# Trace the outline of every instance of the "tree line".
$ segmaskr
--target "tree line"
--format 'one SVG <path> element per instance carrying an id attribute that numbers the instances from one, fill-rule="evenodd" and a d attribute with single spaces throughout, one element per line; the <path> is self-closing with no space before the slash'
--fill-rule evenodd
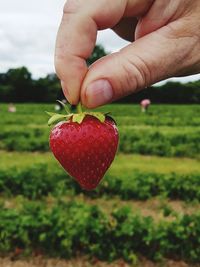
<path id="1" fill-rule="evenodd" d="M 29 70 L 25 67 L 19 67 L 21 68 L 10 69 L 5 73 L 0 73 L 0 102 L 55 102 L 56 99 L 63 99 L 65 95 L 63 95 L 58 77 L 54 74 L 49 74 L 43 78 L 33 79 L 31 74 Z M 194 104 L 200 103 L 200 79 L 199 81 L 184 83 L 184 84 L 177 82 L 168 82 L 161 86 L 153 86 L 135 94 L 133 94 L 118 101 L 118 102 L 129 103 L 136 103 L 140 102 L 143 98 L 148 98 L 154 103 L 164 103 L 185 104 L 189 103 Z M 90 65 L 98 59 L 107 54 L 103 47 L 97 44 L 91 56 L 87 61 L 88 65 Z"/>

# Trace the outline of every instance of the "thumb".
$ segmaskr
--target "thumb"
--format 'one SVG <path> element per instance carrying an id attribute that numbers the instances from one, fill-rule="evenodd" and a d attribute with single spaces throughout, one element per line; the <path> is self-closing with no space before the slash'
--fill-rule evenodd
<path id="1" fill-rule="evenodd" d="M 103 58 L 94 63 L 90 68 L 83 82 L 81 90 L 81 100 L 84 105 L 89 108 L 93 108 L 111 102 L 128 95 L 156 82 L 176 75 L 187 67 L 187 59 L 190 55 L 192 40 L 177 37 L 175 33 L 172 33 L 172 28 L 164 27 L 139 39 L 121 50 L 120 52 L 114 53 Z"/>

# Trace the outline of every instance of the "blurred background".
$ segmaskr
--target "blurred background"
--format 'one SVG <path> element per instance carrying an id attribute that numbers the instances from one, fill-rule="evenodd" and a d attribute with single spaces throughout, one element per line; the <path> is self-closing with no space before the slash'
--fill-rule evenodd
<path id="1" fill-rule="evenodd" d="M 118 266 L 122 267 L 133 266 L 199 266 L 200 260 L 200 124 L 200 75 L 169 79 L 110 105 L 97 109 L 106 112 L 111 112 L 118 125 L 120 136 L 119 149 L 115 160 L 99 187 L 94 192 L 85 192 L 63 170 L 53 157 L 48 142 L 50 129 L 47 125 L 48 117 L 44 111 L 63 112 L 62 108 L 55 101 L 64 99 L 59 81 L 54 72 L 53 58 L 56 34 L 62 16 L 63 0 L 48 0 L 29 2 L 24 0 L 8 1 L 0 0 L 0 151 L 0 267 L 29 267 L 57 266 L 61 267 Z M 96 46 L 88 62 L 88 66 L 104 55 L 117 51 L 128 43 L 113 34 L 110 30 L 99 32 Z"/>

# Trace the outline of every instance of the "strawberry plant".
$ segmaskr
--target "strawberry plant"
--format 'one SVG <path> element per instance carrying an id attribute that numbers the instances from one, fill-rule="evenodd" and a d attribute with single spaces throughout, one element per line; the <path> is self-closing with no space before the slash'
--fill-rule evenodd
<path id="1" fill-rule="evenodd" d="M 133 255 L 137 256 L 142 255 L 150 259 L 159 260 L 165 257 L 172 259 L 189 261 L 199 263 L 200 253 L 200 242 L 199 238 L 200 232 L 200 215 L 198 212 L 190 215 L 177 215 L 173 220 L 167 221 L 156 221 L 151 217 L 145 217 L 139 214 L 133 214 L 130 208 L 126 207 L 116 209 L 110 214 L 103 212 L 96 206 L 91 206 L 74 202 L 64 203 L 60 201 L 49 207 L 43 204 L 36 202 L 29 203 L 23 198 L 21 208 L 15 209 L 7 209 L 2 207 L 0 211 L 0 253 L 16 252 L 16 248 L 19 250 L 29 254 L 33 251 L 39 250 L 44 254 L 54 257 L 59 257 L 70 258 L 79 255 L 84 255 L 93 256 L 103 260 L 111 261 L 117 259 L 122 258 L 128 261 L 132 260 Z"/>
<path id="2" fill-rule="evenodd" d="M 165 174 L 149 172 L 144 172 L 135 170 L 132 174 L 126 174 L 122 173 L 116 176 L 111 173 L 107 173 L 100 186 L 92 192 L 87 193 L 82 190 L 74 180 L 61 169 L 57 167 L 51 168 L 50 164 L 42 164 L 37 164 L 33 166 L 22 168 L 11 168 L 8 170 L 0 169 L 0 193 L 8 196 L 17 195 L 22 195 L 31 199 L 36 199 L 47 196 L 49 194 L 56 196 L 71 194 L 75 195 L 83 193 L 92 198 L 96 198 L 102 196 L 119 196 L 121 199 L 128 200 L 134 199 L 145 200 L 149 199 L 153 197 L 162 195 L 170 199 L 177 199 L 187 201 L 191 201 L 195 200 L 200 201 L 200 173 L 180 174 L 173 173 Z"/>

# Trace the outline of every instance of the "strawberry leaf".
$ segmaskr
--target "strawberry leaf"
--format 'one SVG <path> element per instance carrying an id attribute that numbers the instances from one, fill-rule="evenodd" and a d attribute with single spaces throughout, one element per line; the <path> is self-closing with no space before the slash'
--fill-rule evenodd
<path id="1" fill-rule="evenodd" d="M 59 114 L 55 114 L 49 119 L 48 124 L 49 126 L 55 123 L 56 122 L 60 121 L 67 118 L 68 116 L 67 115 Z"/>
<path id="2" fill-rule="evenodd" d="M 85 114 L 93 116 L 99 120 L 99 121 L 103 123 L 105 120 L 105 115 L 99 112 L 85 112 Z"/>
<path id="3" fill-rule="evenodd" d="M 51 117 L 55 115 L 57 115 L 57 113 L 47 112 L 46 110 L 46 114 L 47 114 Z"/>
<path id="4" fill-rule="evenodd" d="M 72 118 L 73 123 L 74 122 L 78 122 L 77 123 L 81 124 L 86 114 L 82 113 L 78 114 L 74 114 Z"/>
<path id="5" fill-rule="evenodd" d="M 55 123 L 56 122 L 61 121 L 65 119 L 67 120 L 71 119 L 72 122 L 76 123 L 81 124 L 84 119 L 86 115 L 92 116 L 99 120 L 102 123 L 104 123 L 106 118 L 107 114 L 104 114 L 100 112 L 95 112 L 87 111 L 83 112 L 82 110 L 81 103 L 78 104 L 77 109 L 78 113 L 75 114 L 71 113 L 69 115 L 69 111 L 65 104 L 58 100 L 57 100 L 65 109 L 68 114 L 64 115 L 65 114 L 59 114 L 50 112 L 46 112 L 51 118 L 49 119 L 48 124 L 49 126 Z"/>

